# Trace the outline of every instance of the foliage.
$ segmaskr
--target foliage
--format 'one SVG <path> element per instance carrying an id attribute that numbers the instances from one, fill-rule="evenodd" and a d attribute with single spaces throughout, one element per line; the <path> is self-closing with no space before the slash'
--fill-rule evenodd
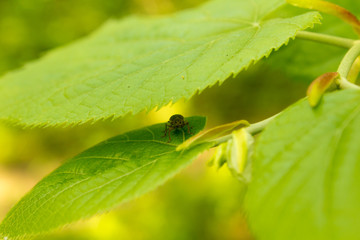
<path id="1" fill-rule="evenodd" d="M 252 63 L 270 54 L 273 49 L 277 49 L 294 37 L 297 31 L 307 28 L 318 22 L 319 14 L 312 12 L 287 18 L 268 18 L 266 17 L 284 3 L 277 0 L 270 1 L 259 0 L 250 5 L 247 1 L 227 0 L 216 0 L 197 9 L 185 11 L 168 17 L 147 18 L 141 17 L 129 17 L 119 21 L 110 21 L 90 37 L 51 52 L 38 61 L 28 64 L 23 68 L 6 75 L 2 78 L 0 90 L 0 118 L 24 124 L 33 125 L 71 124 L 112 117 L 116 117 L 164 106 L 171 101 L 175 102 L 182 98 L 188 98 L 207 87 L 238 73 Z"/>
<path id="2" fill-rule="evenodd" d="M 190 136 L 187 132 L 179 129 L 172 132 L 172 139 L 171 143 L 166 142 L 167 138 L 163 137 L 164 124 L 158 124 L 120 135 L 105 141 L 85 151 L 64 164 L 37 184 L 32 191 L 23 198 L 12 210 L 4 220 L 0 228 L 1 235 L 13 238 L 39 233 L 94 214 L 108 210 L 121 203 L 132 199 L 151 190 L 162 183 L 192 161 L 200 153 L 212 145 L 206 144 L 201 144 L 182 151 L 176 151 L 176 146 Z M 193 117 L 186 119 L 193 128 L 195 134 L 205 127 L 205 117 Z"/>
<path id="3" fill-rule="evenodd" d="M 280 68 L 288 75 L 300 81 L 311 82 L 315 77 L 327 72 L 331 72 L 335 70 L 344 54 L 346 53 L 346 49 L 337 47 L 331 44 L 319 44 L 315 42 L 299 39 L 298 41 L 290 42 L 288 47 L 282 49 L 274 54 L 269 60 L 268 64 L 275 68 Z M 357 38 L 356 33 L 352 31 L 351 26 L 350 26 L 333 16 L 325 15 L 321 25 L 316 26 L 312 31 L 319 33 L 329 34 L 334 35 L 351 38 Z M 333 0 L 333 2 L 351 10 L 354 14 L 359 15 L 360 13 L 360 2 L 351 0 Z M 303 12 L 291 6 L 285 6 L 281 14 L 289 12 Z"/>
<path id="4" fill-rule="evenodd" d="M 205 117 L 188 117 L 191 134 L 185 127 L 170 131 L 171 139 L 164 135 L 165 123 L 150 125 L 106 140 L 70 159 L 42 180 L 12 208 L 0 225 L 0 237 L 11 239 L 27 238 L 93 215 L 111 210 L 120 204 L 138 197 L 158 187 L 189 164 L 201 153 L 216 146 L 211 163 L 219 169 L 226 163 L 231 173 L 248 189 L 245 206 L 251 230 L 258 239 L 357 239 L 359 232 L 357 228 L 360 194 L 356 184 L 359 180 L 357 176 L 359 152 L 356 144 L 359 137 L 359 86 L 355 85 L 359 72 L 360 40 L 353 40 L 360 26 L 360 21 L 346 9 L 323 1 L 289 0 L 290 6 L 281 0 L 213 0 L 199 7 L 177 13 L 157 17 L 132 16 L 119 20 L 111 20 L 93 34 L 66 46 L 51 51 L 43 57 L 5 75 L 0 82 L 0 119 L 24 126 L 37 126 L 74 125 L 159 108 L 169 103 L 189 98 L 208 87 L 224 81 L 265 57 L 271 58 L 265 63 L 301 80 L 315 79 L 308 89 L 308 99 L 302 99 L 278 114 L 254 124 L 242 119 L 200 132 L 205 126 Z M 315 28 L 313 32 L 302 32 L 320 21 L 321 13 L 294 8 L 299 6 L 331 14 L 345 21 L 324 17 L 325 29 Z M 318 48 L 319 43 L 331 45 L 335 51 Z M 281 50 L 271 54 L 294 38 L 298 38 Z M 318 32 L 339 34 L 334 36 Z"/>
<path id="5" fill-rule="evenodd" d="M 254 160 L 253 182 L 250 184 L 247 196 L 247 209 L 251 213 L 249 219 L 255 234 L 260 239 L 357 239 L 359 235 L 358 221 L 360 212 L 358 204 L 360 197 L 358 186 L 359 178 L 358 171 L 360 152 L 357 144 L 359 140 L 360 124 L 359 91 L 348 90 L 329 94 L 325 97 L 324 102 L 317 109 L 312 109 L 306 100 L 302 100 L 283 112 L 279 117 L 269 124 L 258 140 Z"/>

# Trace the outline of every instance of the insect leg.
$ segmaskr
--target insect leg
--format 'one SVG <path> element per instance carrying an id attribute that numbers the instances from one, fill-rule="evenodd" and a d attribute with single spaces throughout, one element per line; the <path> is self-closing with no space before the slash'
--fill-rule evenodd
<path id="1" fill-rule="evenodd" d="M 168 129 L 168 125 L 169 124 L 165 123 L 165 126 L 164 135 L 161 137 L 165 137 L 167 134 Z"/>
<path id="2" fill-rule="evenodd" d="M 173 129 L 174 128 L 169 128 L 168 133 L 169 141 L 167 142 L 171 142 L 171 138 L 170 134 Z"/>
<path id="3" fill-rule="evenodd" d="M 187 125 L 188 131 L 188 133 L 192 135 L 194 133 L 191 133 L 190 129 L 193 127 L 190 127 L 189 122 L 186 122 L 185 125 Z"/>

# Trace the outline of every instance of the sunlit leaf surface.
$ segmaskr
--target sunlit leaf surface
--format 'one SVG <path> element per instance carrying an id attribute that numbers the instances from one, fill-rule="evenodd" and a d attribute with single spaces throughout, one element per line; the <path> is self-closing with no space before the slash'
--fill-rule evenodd
<path id="1" fill-rule="evenodd" d="M 165 124 L 158 124 L 123 134 L 105 141 L 83 152 L 61 166 L 42 180 L 22 199 L 12 209 L 0 225 L 0 236 L 15 239 L 47 231 L 56 227 L 109 210 L 123 202 L 133 199 L 159 186 L 190 163 L 203 151 L 211 146 L 211 144 L 200 144 L 181 151 L 176 151 L 176 147 L 191 135 L 185 130 L 178 129 L 171 132 L 172 141 L 168 142 L 168 137 L 163 137 Z M 205 125 L 205 117 L 191 117 L 187 118 L 194 134 L 203 129 Z"/>
<path id="2" fill-rule="evenodd" d="M 5 75 L 0 82 L 0 118 L 22 124 L 39 125 L 71 124 L 111 117 L 115 117 L 163 106 L 171 101 L 175 102 L 183 97 L 188 98 L 207 87 L 238 73 L 243 69 L 262 58 L 289 41 L 300 30 L 310 27 L 319 22 L 319 14 L 314 12 L 284 18 L 266 17 L 286 2 L 282 0 L 256 0 L 250 1 L 228 0 L 215 0 L 198 8 L 163 17 L 130 17 L 117 21 L 110 21 L 92 35 L 67 46 L 52 51 L 39 60 L 33 62 L 18 70 Z"/>
<path id="3" fill-rule="evenodd" d="M 250 224 L 257 239 L 275 240 L 304 239 L 316 240 L 323 239 L 357 239 L 360 235 L 359 221 L 360 211 L 360 190 L 359 186 L 360 178 L 360 150 L 359 146 L 360 138 L 360 91 L 346 90 L 325 95 L 322 103 L 315 109 L 310 106 L 307 101 L 303 100 L 292 106 L 273 121 L 269 125 L 259 138 L 255 151 L 255 158 L 253 162 L 253 181 L 250 185 L 246 203 Z"/>

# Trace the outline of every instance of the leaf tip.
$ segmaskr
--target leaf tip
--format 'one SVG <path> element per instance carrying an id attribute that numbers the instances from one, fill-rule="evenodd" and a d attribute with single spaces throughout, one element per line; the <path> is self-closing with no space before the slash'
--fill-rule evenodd
<path id="1" fill-rule="evenodd" d="M 358 34 L 360 34 L 360 20 L 352 13 L 348 10 L 336 4 L 329 2 L 321 0 L 286 0 L 286 2 L 294 6 L 307 9 L 311 9 L 326 13 L 337 17 L 341 19 L 345 22 L 351 25 Z"/>
<path id="2" fill-rule="evenodd" d="M 307 94 L 309 103 L 311 107 L 316 107 L 320 102 L 325 91 L 332 85 L 339 76 L 339 72 L 330 72 L 322 75 L 315 79 L 310 85 L 307 90 Z"/>

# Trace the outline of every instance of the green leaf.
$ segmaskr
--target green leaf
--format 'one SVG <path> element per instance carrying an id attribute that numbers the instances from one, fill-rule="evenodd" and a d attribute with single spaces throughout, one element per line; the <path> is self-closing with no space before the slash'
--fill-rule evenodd
<path id="1" fill-rule="evenodd" d="M 290 42 L 288 46 L 273 54 L 267 63 L 274 68 L 285 72 L 289 76 L 297 80 L 310 82 L 323 73 L 336 71 L 342 58 L 345 54 L 347 50 L 339 47 L 310 41 L 301 39 L 297 39 L 294 41 Z M 333 16 L 327 14 L 323 14 L 322 24 L 311 31 L 353 39 L 357 39 L 358 37 L 350 26 L 339 19 Z M 354 14 L 359 16 L 360 12 L 360 1 L 346 0 L 332 0 L 332 2 L 348 9 Z M 303 13 L 305 11 L 291 6 L 287 6 L 282 9 L 282 14 L 286 13 L 291 15 Z"/>
<path id="2" fill-rule="evenodd" d="M 305 98 L 289 108 L 273 121 L 269 125 L 261 135 L 256 146 L 253 163 L 253 181 L 250 185 L 246 201 L 246 208 L 248 212 L 250 225 L 257 239 L 276 240 L 291 240 L 358 239 L 360 235 L 359 221 L 360 217 L 360 190 L 359 186 L 360 178 L 360 150 L 359 146 L 360 138 L 360 92 L 353 90 L 345 90 L 325 95 L 323 103 L 313 110 Z"/>
<path id="3" fill-rule="evenodd" d="M 111 117 L 115 117 L 163 106 L 171 101 L 175 102 L 182 98 L 188 98 L 207 87 L 238 73 L 250 65 L 279 48 L 295 36 L 297 31 L 310 27 L 319 22 L 319 13 L 313 12 L 286 18 L 266 17 L 285 2 L 282 0 L 258 0 L 250 1 L 228 0 L 216 0 L 195 9 L 164 17 L 131 17 L 118 21 L 110 21 L 89 37 L 51 52 L 42 58 L 27 65 L 23 68 L 4 76 L 0 82 L 0 118 L 22 124 L 39 125 L 71 124 Z"/>
<path id="4" fill-rule="evenodd" d="M 0 236 L 15 239 L 40 233 L 95 214 L 110 210 L 121 203 L 135 198 L 159 186 L 194 160 L 198 154 L 209 148 L 211 144 L 200 144 L 181 151 L 176 151 L 176 146 L 191 136 L 185 130 L 175 130 L 171 132 L 172 142 L 167 142 L 169 138 L 163 136 L 165 124 L 157 124 L 148 127 L 123 134 L 105 141 L 85 151 L 64 164 L 42 180 L 22 199 L 12 208 L 0 226 Z M 191 117 L 187 118 L 194 134 L 203 129 L 205 124 L 205 117 Z"/>
<path id="5" fill-rule="evenodd" d="M 217 138 L 225 135 L 230 132 L 234 131 L 235 128 L 242 128 L 246 127 L 250 125 L 246 120 L 240 120 L 217 126 L 202 132 L 197 135 L 192 137 L 178 146 L 177 150 L 185 149 L 192 145 L 195 145 L 201 142 L 209 141 L 209 142 Z"/>

